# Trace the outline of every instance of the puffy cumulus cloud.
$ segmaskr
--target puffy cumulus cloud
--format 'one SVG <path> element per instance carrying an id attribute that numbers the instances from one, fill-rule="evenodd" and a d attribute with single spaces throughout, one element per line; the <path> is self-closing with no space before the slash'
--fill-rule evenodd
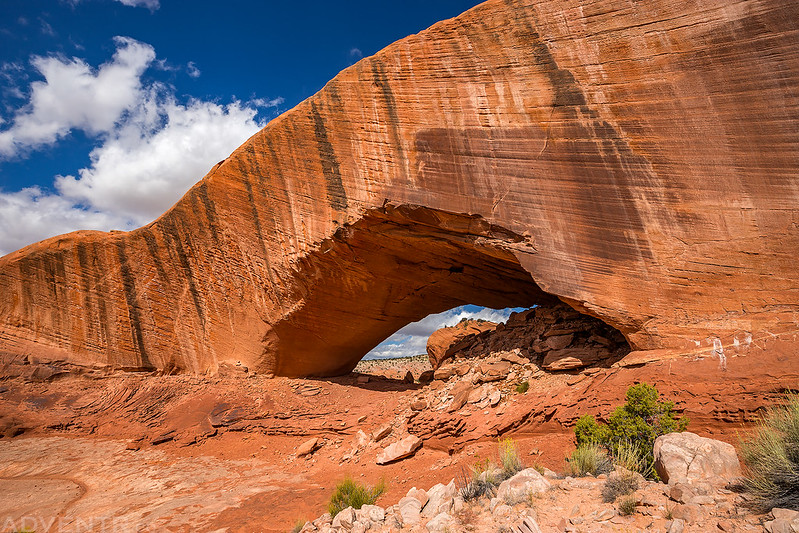
<path id="1" fill-rule="evenodd" d="M 57 195 L 46 193 L 36 187 L 10 193 L 0 193 L 0 256 L 47 237 L 73 229 L 92 229 L 103 230 L 113 227 L 126 230 L 126 221 L 112 214 L 88 209 L 79 209 L 70 201 Z"/>
<path id="2" fill-rule="evenodd" d="M 363 359 L 381 359 L 407 357 L 426 353 L 427 338 L 436 330 L 444 327 L 453 326 L 465 318 L 482 319 L 498 323 L 506 321 L 514 309 L 510 308 L 497 310 L 486 308 L 480 308 L 476 309 L 472 306 L 463 306 L 441 313 L 429 315 L 423 319 L 405 326 L 367 354 Z"/>
<path id="3" fill-rule="evenodd" d="M 260 109 L 275 108 L 283 99 L 253 99 L 244 104 L 238 101 L 226 104 L 193 99 L 183 103 L 176 100 L 173 88 L 157 83 L 143 84 L 141 77 L 148 65 L 156 61 L 152 46 L 124 38 L 117 38 L 117 51 L 111 60 L 95 70 L 79 59 L 35 58 L 34 63 L 46 81 L 31 83 L 30 101 L 9 120 L 0 131 L 0 154 L 20 155 L 37 147 L 55 142 L 77 128 L 96 138 L 97 143 L 90 153 L 90 165 L 73 175 L 56 176 L 52 193 L 33 188 L 15 192 L 0 191 L 0 256 L 43 238 L 79 229 L 131 229 L 151 221 L 171 206 L 216 163 L 223 159 L 265 124 L 256 118 Z"/>
<path id="4" fill-rule="evenodd" d="M 161 214 L 173 204 L 217 162 L 225 158 L 245 140 L 258 131 L 262 125 L 255 120 L 256 109 L 235 102 L 225 106 L 210 102 L 194 100 L 185 105 L 177 104 L 171 96 L 164 98 L 154 90 L 152 95 L 145 98 L 127 121 L 90 154 L 91 166 L 80 170 L 77 176 L 57 176 L 55 184 L 62 196 L 101 211 L 118 214 L 138 225 L 145 224 Z"/>
<path id="5" fill-rule="evenodd" d="M 54 143 L 74 129 L 82 130 L 93 136 L 106 133 L 113 129 L 124 113 L 137 105 L 141 92 L 141 76 L 155 57 L 154 49 L 149 45 L 124 37 L 116 37 L 117 49 L 112 59 L 95 70 L 83 61 L 77 58 L 67 59 L 59 57 L 34 57 L 31 62 L 35 68 L 45 79 L 31 83 L 29 102 L 14 115 L 9 128 L 0 132 L 0 155 L 10 157 L 40 146 Z"/>

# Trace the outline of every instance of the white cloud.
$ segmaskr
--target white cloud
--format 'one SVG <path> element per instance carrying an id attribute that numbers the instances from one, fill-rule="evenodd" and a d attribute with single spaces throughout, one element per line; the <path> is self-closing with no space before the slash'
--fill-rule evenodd
<path id="1" fill-rule="evenodd" d="M 112 59 L 95 70 L 83 61 L 76 58 L 69 60 L 57 57 L 34 57 L 31 62 L 35 68 L 46 80 L 31 83 L 29 103 L 15 114 L 10 128 L 0 132 L 0 155 L 10 157 L 40 146 L 54 143 L 75 128 L 94 136 L 109 132 L 125 112 L 136 105 L 141 93 L 141 75 L 156 56 L 152 47 L 129 38 L 117 37 L 116 42 L 118 47 Z"/>
<path id="2" fill-rule="evenodd" d="M 193 99 L 185 103 L 177 102 L 173 88 L 157 83 L 142 84 L 141 76 L 148 65 L 154 64 L 155 54 L 150 45 L 119 37 L 113 59 L 95 70 L 80 59 L 35 58 L 34 62 L 46 81 L 31 83 L 30 100 L 0 132 L 0 152 L 20 156 L 38 147 L 56 142 L 78 128 L 99 140 L 90 154 L 90 165 L 73 175 L 56 176 L 53 193 L 31 188 L 16 192 L 0 192 L 0 256 L 40 239 L 79 229 L 131 229 L 149 222 L 171 206 L 216 163 L 223 159 L 264 125 L 256 116 L 259 109 L 278 106 L 284 99 L 254 99 L 244 104 L 235 100 L 228 105 Z"/>
<path id="3" fill-rule="evenodd" d="M 0 255 L 4 254 L 55 234 L 63 232 L 63 228 L 98 229 L 106 229 L 110 227 L 125 229 L 125 221 L 111 214 L 92 210 L 78 209 L 68 200 L 56 195 L 44 193 L 37 187 L 11 193 L 0 193 Z"/>
<path id="4" fill-rule="evenodd" d="M 115 0 L 120 3 L 127 6 L 134 7 L 144 7 L 149 9 L 152 11 L 159 9 L 160 5 L 159 0 Z"/>
<path id="5" fill-rule="evenodd" d="M 105 212 L 117 213 L 139 225 L 145 224 L 161 214 L 173 204 L 217 162 L 225 158 L 246 139 L 258 131 L 262 125 L 254 120 L 256 109 L 244 108 L 237 102 L 226 106 L 195 100 L 183 106 L 154 92 L 146 97 L 125 124 L 90 154 L 91 166 L 80 170 L 78 176 L 57 176 L 56 188 L 65 197 Z"/>
<path id="6" fill-rule="evenodd" d="M 506 321 L 513 309 L 509 308 L 499 310 L 484 308 L 474 311 L 463 306 L 441 313 L 429 315 L 423 319 L 405 326 L 367 354 L 363 359 L 377 359 L 407 357 L 426 353 L 427 338 L 435 331 L 441 328 L 455 325 L 464 318 L 482 319 L 498 323 Z"/>
<path id="7" fill-rule="evenodd" d="M 197 67 L 193 61 L 189 61 L 187 65 L 186 70 L 188 75 L 193 78 L 197 78 L 201 75 L 201 71 Z"/>

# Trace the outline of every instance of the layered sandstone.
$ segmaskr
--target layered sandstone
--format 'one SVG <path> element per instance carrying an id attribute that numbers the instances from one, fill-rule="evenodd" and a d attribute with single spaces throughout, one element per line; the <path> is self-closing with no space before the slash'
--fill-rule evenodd
<path id="1" fill-rule="evenodd" d="M 484 320 L 465 319 L 453 326 L 441 328 L 433 332 L 428 339 L 426 349 L 430 363 L 433 369 L 438 368 L 444 360 L 452 356 L 454 352 L 452 348 L 457 346 L 458 342 L 466 337 L 471 337 L 485 331 L 490 331 L 496 328 L 497 323 Z"/>
<path id="2" fill-rule="evenodd" d="M 81 232 L 43 241 L 0 259 L 0 350 L 6 359 L 62 360 L 78 364 L 204 372 L 235 360 L 253 369 L 287 375 L 347 373 L 369 349 L 402 326 L 425 315 L 467 303 L 499 307 L 551 302 L 555 296 L 619 329 L 635 349 L 739 345 L 796 330 L 799 275 L 793 260 L 798 247 L 799 75 L 798 3 L 788 0 L 618 2 L 611 0 L 490 0 L 460 16 L 402 40 L 340 73 L 314 96 L 273 121 L 217 166 L 158 221 L 129 233 Z"/>

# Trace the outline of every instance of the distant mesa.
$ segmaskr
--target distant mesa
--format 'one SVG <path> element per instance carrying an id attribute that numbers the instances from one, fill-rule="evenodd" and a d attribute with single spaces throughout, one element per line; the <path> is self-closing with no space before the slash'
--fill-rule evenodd
<path id="1" fill-rule="evenodd" d="M 726 2 L 651 1 L 620 8 L 618 2 L 493 0 L 402 40 L 344 70 L 315 95 L 274 120 L 208 174 L 156 222 L 128 233 L 78 232 L 34 244 L 0 259 L 0 351 L 4 362 L 59 361 L 79 365 L 205 373 L 236 362 L 258 372 L 290 376 L 344 374 L 364 355 L 402 325 L 466 303 L 496 308 L 568 305 L 617 329 L 635 350 L 740 346 L 797 329 L 799 224 L 799 129 L 799 42 L 794 35 L 799 6 L 794 0 L 744 0 L 731 10 Z"/>

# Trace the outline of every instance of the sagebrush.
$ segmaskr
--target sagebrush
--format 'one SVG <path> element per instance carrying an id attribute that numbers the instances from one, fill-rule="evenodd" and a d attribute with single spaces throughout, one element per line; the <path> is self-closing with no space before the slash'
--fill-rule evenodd
<path id="1" fill-rule="evenodd" d="M 328 510 L 333 518 L 341 511 L 349 507 L 356 509 L 360 509 L 363 505 L 373 505 L 376 501 L 378 497 L 384 493 L 386 489 L 386 485 L 384 480 L 380 480 L 374 487 L 368 487 L 356 482 L 347 476 L 343 481 L 338 484 L 329 502 Z"/>
<path id="2" fill-rule="evenodd" d="M 748 503 L 752 508 L 764 512 L 776 507 L 799 510 L 799 395 L 791 393 L 787 396 L 785 405 L 769 408 L 759 421 L 755 430 L 748 436 L 740 440 L 740 451 L 745 467 L 745 475 L 741 484 L 742 488 L 755 497 Z"/>

